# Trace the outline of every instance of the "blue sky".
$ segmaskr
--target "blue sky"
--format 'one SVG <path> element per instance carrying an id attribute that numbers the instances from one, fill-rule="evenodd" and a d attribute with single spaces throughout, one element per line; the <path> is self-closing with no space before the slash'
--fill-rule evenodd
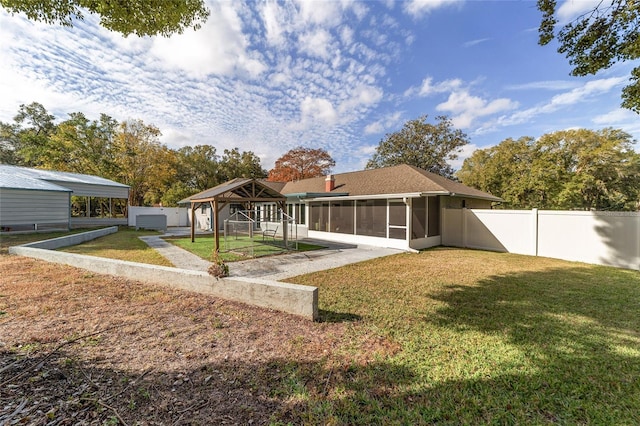
<path id="1" fill-rule="evenodd" d="M 476 149 L 492 146 L 509 137 L 534 136 L 562 129 L 616 127 L 640 137 L 639 116 L 620 107 L 620 91 L 628 80 L 632 64 L 620 64 L 590 77 L 571 77 L 568 61 L 552 46 L 537 45 L 540 14 L 534 1 L 392 1 L 334 1 L 208 1 L 211 16 L 199 31 L 188 31 L 170 38 L 123 36 L 100 28 L 92 16 L 70 28 L 31 22 L 0 9 L 0 121 L 11 121 L 21 103 L 40 102 L 61 121 L 70 112 L 83 112 L 93 120 L 103 112 L 119 120 L 134 118 L 160 127 L 163 142 L 172 148 L 211 143 L 220 151 L 236 147 L 256 153 L 268 171 L 280 155 L 299 145 L 326 149 L 336 161 L 335 173 L 362 169 L 384 135 L 399 130 L 406 121 L 424 115 L 446 115 L 471 138 L 455 167 Z M 571 0 L 560 4 L 559 18 L 566 23 L 599 2 L 590 0 Z"/>

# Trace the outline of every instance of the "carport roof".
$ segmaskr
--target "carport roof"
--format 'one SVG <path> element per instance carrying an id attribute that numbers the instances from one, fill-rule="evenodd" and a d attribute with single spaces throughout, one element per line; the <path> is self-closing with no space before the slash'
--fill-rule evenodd
<path id="1" fill-rule="evenodd" d="M 11 173 L 3 168 L 0 168 L 0 188 L 8 189 L 23 190 L 51 191 L 60 192 L 72 192 L 71 190 L 55 184 L 42 180 L 19 174 Z"/>
<path id="2" fill-rule="evenodd" d="M 59 188 L 62 188 L 65 182 L 72 183 L 80 183 L 92 185 L 108 186 L 113 187 L 129 188 L 129 186 L 101 177 L 92 175 L 46 170 L 9 165 L 0 164 L 0 176 L 12 175 L 19 179 L 19 182 L 25 182 L 25 186 L 30 184 L 26 183 L 29 180 L 37 180 L 50 183 L 62 184 Z M 20 189 L 41 189 L 39 188 L 23 188 L 21 185 Z"/>

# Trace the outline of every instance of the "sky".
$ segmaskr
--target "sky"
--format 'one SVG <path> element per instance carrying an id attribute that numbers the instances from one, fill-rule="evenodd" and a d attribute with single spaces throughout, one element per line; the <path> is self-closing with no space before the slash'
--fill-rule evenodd
<path id="1" fill-rule="evenodd" d="M 336 161 L 334 173 L 362 170 L 385 135 L 400 130 L 405 122 L 427 115 L 430 122 L 444 114 L 471 140 L 452 164 L 456 169 L 477 149 L 492 147 L 507 138 L 536 137 L 554 131 L 575 128 L 620 128 L 640 140 L 640 121 L 635 113 L 620 108 L 620 92 L 629 80 L 632 63 L 621 63 L 590 77 L 572 77 L 568 60 L 556 51 L 557 45 L 538 46 L 538 28 L 541 16 L 534 1 L 424 0 L 349 1 L 345 0 L 265 1 L 207 1 L 211 16 L 199 31 L 188 30 L 171 38 L 126 36 L 100 28 L 97 18 L 90 15 L 70 28 L 29 21 L 21 15 L 10 15 L 0 7 L 0 121 L 11 122 L 21 104 L 40 102 L 60 122 L 73 112 L 82 112 L 90 119 L 98 119 L 102 112 L 120 121 L 137 118 L 162 130 L 161 142 L 172 148 L 205 144 L 216 146 L 218 153 L 235 148 L 256 153 L 266 171 L 274 167 L 275 160 L 293 147 L 325 148 Z M 570 0 L 559 3 L 559 21 L 569 22 L 600 1 Z"/>

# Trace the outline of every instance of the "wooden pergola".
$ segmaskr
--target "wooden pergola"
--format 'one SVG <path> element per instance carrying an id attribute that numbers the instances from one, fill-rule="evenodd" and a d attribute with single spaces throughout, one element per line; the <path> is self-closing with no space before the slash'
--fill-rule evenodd
<path id="1" fill-rule="evenodd" d="M 212 188 L 208 189 L 189 198 L 191 206 L 191 242 L 195 241 L 195 210 L 204 204 L 209 204 L 213 213 L 213 227 L 215 242 L 215 251 L 219 250 L 220 246 L 219 237 L 219 212 L 227 205 L 232 203 L 237 204 L 243 204 L 247 210 L 251 210 L 254 204 L 258 202 L 263 202 L 276 203 L 284 212 L 286 205 L 286 198 L 276 190 L 255 179 L 247 178 L 236 178 Z M 282 226 L 285 246 L 288 241 L 287 229 L 284 214 Z"/>

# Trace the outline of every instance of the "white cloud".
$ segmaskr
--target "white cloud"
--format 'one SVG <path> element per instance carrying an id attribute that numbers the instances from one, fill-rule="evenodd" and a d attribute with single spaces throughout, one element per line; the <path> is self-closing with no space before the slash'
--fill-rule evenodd
<path id="1" fill-rule="evenodd" d="M 262 8 L 262 18 L 264 23 L 267 42 L 271 45 L 282 48 L 286 45 L 286 40 L 284 36 L 284 31 L 279 20 L 279 16 L 282 16 L 283 11 L 276 1 L 267 1 Z"/>
<path id="2" fill-rule="evenodd" d="M 467 128 L 471 125 L 476 118 L 486 116 L 513 109 L 517 107 L 517 103 L 507 98 L 501 98 L 490 101 L 488 101 L 477 96 L 470 95 L 467 90 L 458 90 L 451 93 L 446 102 L 437 105 L 436 109 L 439 111 L 449 112 L 453 114 L 452 121 L 456 127 Z"/>
<path id="3" fill-rule="evenodd" d="M 611 78 L 593 80 L 588 82 L 582 86 L 574 89 L 569 92 L 564 93 L 554 96 L 550 102 L 550 106 L 570 105 L 580 102 L 589 97 L 595 94 L 600 94 L 608 92 L 613 88 L 627 81 L 627 77 L 613 77 Z"/>
<path id="4" fill-rule="evenodd" d="M 506 86 L 506 90 L 566 90 L 574 88 L 581 83 L 576 81 L 556 80 L 552 80 L 548 81 L 537 81 L 526 83 Z"/>
<path id="5" fill-rule="evenodd" d="M 473 40 L 463 43 L 463 47 L 468 48 L 472 47 L 485 42 L 491 40 L 490 38 L 483 38 L 479 39 Z"/>
<path id="6" fill-rule="evenodd" d="M 341 17 L 343 5 L 337 1 L 327 1 L 320 3 L 304 0 L 297 0 L 300 11 L 300 18 L 302 22 L 320 25 L 333 26 L 342 21 Z"/>
<path id="7" fill-rule="evenodd" d="M 267 68 L 261 63 L 258 53 L 248 52 L 248 41 L 243 33 L 242 23 L 232 3 L 216 3 L 210 7 L 211 15 L 199 31 L 187 30 L 182 34 L 174 35 L 170 38 L 154 37 L 151 49 L 151 54 L 161 60 L 165 66 L 182 70 L 195 77 L 202 78 L 211 74 L 216 75 L 223 75 L 246 74 L 254 78 L 260 75 Z"/>
<path id="8" fill-rule="evenodd" d="M 630 122 L 638 122 L 638 114 L 626 109 L 620 108 L 609 112 L 605 114 L 599 115 L 593 118 L 592 122 L 599 125 L 613 126 L 617 123 Z"/>
<path id="9" fill-rule="evenodd" d="M 571 90 L 554 96 L 547 102 L 507 115 L 501 117 L 494 122 L 478 130 L 478 134 L 493 130 L 498 126 L 508 126 L 520 124 L 534 120 L 539 115 L 552 113 L 569 106 L 589 101 L 598 96 L 607 93 L 616 87 L 621 85 L 627 81 L 627 77 L 614 77 L 610 78 L 593 80 Z"/>
<path id="10" fill-rule="evenodd" d="M 442 7 L 454 5 L 460 5 L 464 2 L 461 0 L 408 0 L 403 5 L 403 9 L 406 13 L 415 18 L 419 18 L 431 12 L 432 11 Z"/>
<path id="11" fill-rule="evenodd" d="M 401 123 L 402 116 L 402 112 L 394 112 L 396 113 L 386 115 L 379 120 L 369 124 L 370 125 L 365 126 L 364 133 L 367 135 L 381 133 L 393 128 L 399 127 Z"/>
<path id="12" fill-rule="evenodd" d="M 331 102 L 328 99 L 307 97 L 300 102 L 300 122 L 292 126 L 294 129 L 303 130 L 310 129 L 312 126 L 317 125 L 333 126 L 337 120 L 337 113 Z"/>
<path id="13" fill-rule="evenodd" d="M 475 151 L 480 148 L 474 144 L 467 144 L 460 149 L 462 150 L 458 153 L 458 157 L 456 160 L 448 161 L 448 164 L 452 166 L 455 170 L 459 170 L 462 166 L 464 162 L 464 160 L 472 156 Z M 486 145 L 483 149 L 487 148 Z"/>
<path id="14" fill-rule="evenodd" d="M 583 14 L 591 11 L 597 7 L 604 8 L 611 4 L 612 0 L 566 0 L 557 10 L 556 14 L 561 25 L 563 25 L 569 22 Z"/>
<path id="15" fill-rule="evenodd" d="M 317 29 L 317 30 L 308 32 L 300 36 L 299 41 L 301 51 L 309 55 L 318 57 L 324 59 L 330 59 L 332 52 L 330 53 L 329 49 L 332 41 L 332 37 L 330 33 L 323 29 Z"/>
<path id="16" fill-rule="evenodd" d="M 379 88 L 365 85 L 356 87 L 347 100 L 342 103 L 339 108 L 340 113 L 347 113 L 362 106 L 366 107 L 370 107 L 376 104 L 381 100 L 383 93 Z"/>
<path id="17" fill-rule="evenodd" d="M 491 100 L 485 99 L 470 93 L 470 85 L 465 83 L 459 79 L 451 79 L 434 83 L 433 77 L 426 77 L 423 81 L 420 87 L 413 87 L 404 92 L 404 97 L 411 97 L 416 96 L 425 97 L 448 93 L 448 97 L 446 101 L 441 103 L 436 106 L 436 110 L 453 114 L 452 121 L 456 127 L 466 128 L 472 125 L 474 121 L 478 118 L 495 114 L 517 108 L 518 103 L 507 98 L 502 98 Z"/>

